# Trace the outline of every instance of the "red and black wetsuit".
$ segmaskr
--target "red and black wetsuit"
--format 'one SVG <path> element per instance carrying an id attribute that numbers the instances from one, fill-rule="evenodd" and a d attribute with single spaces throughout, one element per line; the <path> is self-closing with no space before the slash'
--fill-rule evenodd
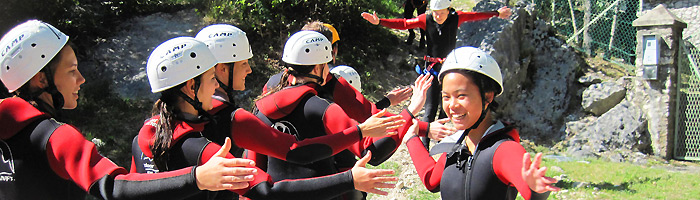
<path id="1" fill-rule="evenodd" d="M 464 22 L 469 21 L 474 21 L 487 19 L 499 15 L 498 11 L 488 12 L 468 12 L 456 11 L 451 8 L 447 18 L 441 25 L 436 22 L 431 14 L 422 14 L 415 18 L 409 19 L 398 18 L 396 19 L 380 19 L 380 25 L 390 28 L 397 29 L 407 29 L 420 28 L 426 30 L 427 39 L 426 58 L 426 62 L 423 68 L 431 67 L 435 76 L 437 76 L 441 67 L 441 62 L 456 46 L 457 35 L 459 26 Z M 438 111 L 437 107 L 440 103 L 440 94 L 441 88 L 437 77 L 432 80 L 432 86 L 428 90 L 425 105 L 425 115 L 421 121 L 431 122 L 435 120 L 435 117 Z"/>
<path id="2" fill-rule="evenodd" d="M 179 199 L 200 192 L 196 184 L 194 167 L 187 167 L 169 172 L 156 174 L 127 174 L 127 171 L 99 154 L 94 144 L 86 140 L 82 134 L 73 126 L 58 122 L 46 114 L 38 110 L 21 98 L 8 98 L 0 101 L 0 146 L 2 158 L 0 165 L 0 199 L 6 200 L 21 199 L 84 199 L 87 193 L 102 199 Z"/>
<path id="3" fill-rule="evenodd" d="M 518 190 L 525 199 L 546 199 L 549 193 L 540 194 L 532 191 L 522 177 L 522 156 L 526 152 L 519 142 L 519 135 L 517 130 L 511 127 L 504 127 L 503 123 L 497 122 L 488 129 L 476 147 L 472 155 L 466 146 L 448 158 L 454 143 L 441 143 L 432 148 L 430 153 L 441 154 L 437 162 L 432 157 L 417 137 L 410 138 L 406 144 L 417 172 L 427 189 L 432 192 L 441 191 L 442 199 L 515 199 Z"/>
<path id="4" fill-rule="evenodd" d="M 316 138 L 297 142 L 293 136 L 279 132 L 265 125 L 247 111 L 239 109 L 232 113 L 231 136 L 237 147 L 252 149 L 265 154 L 299 163 L 308 163 L 337 153 L 345 147 L 357 142 L 360 135 L 356 127 L 346 129 L 339 133 L 328 135 L 333 137 Z M 352 175 L 350 171 L 317 178 L 280 181 L 273 181 L 271 176 L 259 169 L 259 172 L 248 188 L 233 191 L 239 194 L 252 199 L 328 199 L 345 192 L 354 190 Z M 201 133 L 207 123 L 194 123 L 184 117 L 179 117 L 174 123 L 176 127 L 173 136 L 172 146 L 169 150 L 169 156 L 166 166 L 157 167 L 162 171 L 174 170 L 189 165 L 200 165 L 207 162 L 221 146 L 204 137 Z M 156 123 L 159 117 L 155 116 L 144 124 L 139 134 L 138 144 L 144 157 L 153 158 L 150 147 L 153 143 Z M 203 192 L 190 199 L 217 198 L 222 192 Z M 230 153 L 227 157 L 233 157 Z"/>
<path id="5" fill-rule="evenodd" d="M 357 122 L 349 117 L 338 105 L 316 95 L 315 91 L 320 90 L 321 86 L 315 83 L 308 83 L 288 87 L 282 90 L 261 99 L 256 104 L 259 111 L 256 115 L 267 123 L 296 137 L 301 140 L 323 136 L 319 131 L 328 134 L 347 127 L 356 126 Z M 412 124 L 411 119 L 413 118 L 408 111 L 403 111 L 402 115 L 406 123 L 404 127 L 398 129 L 399 134 L 380 138 L 366 138 L 347 149 L 354 154 L 360 157 L 370 150 L 373 156 L 369 163 L 376 166 L 390 157 L 399 145 L 408 127 Z M 277 159 L 270 158 L 268 162 L 268 172 L 277 180 L 321 176 L 337 172 L 339 169 L 335 166 L 334 159 L 328 159 L 315 162 L 311 164 L 301 165 L 287 162 Z"/>

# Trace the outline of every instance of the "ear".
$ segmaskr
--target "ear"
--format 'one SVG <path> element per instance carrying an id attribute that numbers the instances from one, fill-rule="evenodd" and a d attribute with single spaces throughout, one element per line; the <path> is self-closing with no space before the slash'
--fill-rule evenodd
<path id="1" fill-rule="evenodd" d="M 183 93 L 192 98 L 193 97 L 195 96 L 194 87 L 195 89 L 195 83 L 194 79 L 191 79 L 185 82 L 185 86 L 182 87 L 181 90 Z"/>
<path id="2" fill-rule="evenodd" d="M 29 80 L 30 88 L 44 88 L 48 87 L 48 81 L 44 72 L 39 72 L 36 74 Z"/>
<path id="3" fill-rule="evenodd" d="M 491 102 L 493 102 L 495 95 L 495 93 L 493 92 L 487 92 L 484 94 L 485 96 L 484 102 L 485 100 L 484 106 L 485 106 L 484 108 L 488 107 L 488 104 L 489 106 Z"/>

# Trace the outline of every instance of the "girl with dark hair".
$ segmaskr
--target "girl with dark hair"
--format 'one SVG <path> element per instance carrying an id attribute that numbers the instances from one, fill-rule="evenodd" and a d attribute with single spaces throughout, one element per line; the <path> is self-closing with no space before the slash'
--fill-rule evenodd
<path id="1" fill-rule="evenodd" d="M 231 122 L 225 121 L 214 121 L 212 115 L 207 112 L 214 108 L 212 97 L 219 84 L 216 78 L 214 66 L 219 62 L 203 42 L 191 37 L 182 37 L 169 40 L 158 46 L 151 55 L 147 63 L 147 70 L 150 84 L 153 92 L 161 93 L 161 98 L 154 104 L 153 117 L 145 123 L 140 132 L 138 143 L 145 157 L 152 158 L 158 171 L 176 170 L 188 165 L 197 165 L 208 162 L 214 150 L 220 146 L 201 134 L 208 123 L 231 123 L 231 130 L 227 132 L 239 148 L 250 148 L 267 155 L 300 163 L 306 163 L 335 154 L 365 136 L 385 135 L 387 128 L 392 129 L 394 122 L 390 119 L 381 119 L 377 116 L 369 122 L 339 131 L 326 137 L 299 141 L 292 136 L 277 131 L 266 126 L 251 114 L 243 110 L 239 110 L 230 115 Z M 273 182 L 272 177 L 258 169 L 258 173 L 247 188 L 233 191 L 241 195 L 254 199 L 305 199 L 312 198 L 325 199 L 356 188 L 363 191 L 374 192 L 375 184 L 384 185 L 383 183 L 396 178 L 383 176 L 393 172 L 389 170 L 368 170 L 361 162 L 349 171 L 318 178 Z M 222 193 L 210 193 L 199 193 L 189 199 L 221 198 Z M 232 143 L 230 139 L 225 139 L 224 144 Z"/>
<path id="2" fill-rule="evenodd" d="M 223 159 L 225 149 L 219 149 L 209 163 L 196 167 L 186 166 L 181 169 L 159 174 L 131 174 L 98 153 L 95 145 L 87 140 L 75 127 L 56 121 L 62 109 L 75 109 L 78 104 L 78 93 L 85 80 L 78 70 L 78 64 L 73 48 L 68 44 L 68 36 L 46 23 L 35 20 L 30 20 L 15 27 L 0 40 L 2 51 L 0 59 L 0 80 L 14 96 L 0 100 L 0 142 L 0 199 L 84 199 L 87 193 L 101 199 L 178 199 L 197 193 L 202 190 L 244 189 L 253 178 L 254 171 L 251 167 L 253 162 L 243 159 Z"/>
<path id="3" fill-rule="evenodd" d="M 440 191 L 443 199 L 515 199 L 518 192 L 526 199 L 546 199 L 551 191 L 559 191 L 558 187 L 552 186 L 557 180 L 545 176 L 546 167 L 540 167 L 541 154 L 535 155 L 535 161 L 531 162 L 529 155 L 519 143 L 519 133 L 512 125 L 494 120 L 490 112 L 498 106 L 494 99 L 503 92 L 502 78 L 499 66 L 491 56 L 474 47 L 460 47 L 448 55 L 438 76 L 442 84 L 442 105 L 449 118 L 458 130 L 460 137 L 456 143 L 442 142 L 431 149 L 430 154 L 416 135 L 407 138 L 406 144 L 418 174 L 428 190 L 432 192 Z M 436 162 L 430 155 L 439 154 L 440 158 Z M 407 135 L 414 134 L 416 127 L 411 127 Z"/>
<path id="4" fill-rule="evenodd" d="M 420 14 L 418 17 L 410 19 L 379 19 L 376 14 L 362 13 L 363 18 L 374 25 L 381 25 L 389 28 L 400 29 L 405 29 L 420 28 L 426 30 L 426 38 L 427 44 L 426 53 L 424 57 L 425 63 L 422 69 L 418 68 L 415 70 L 421 74 L 430 74 L 436 76 L 440 70 L 442 63 L 449 52 L 456 47 L 458 27 L 464 22 L 468 21 L 485 20 L 494 17 L 505 19 L 511 16 L 511 10 L 505 6 L 497 10 L 499 11 L 485 12 L 464 12 L 454 10 L 451 6 L 451 0 L 430 0 L 430 6 L 431 12 L 426 14 Z M 433 79 L 432 85 L 427 92 L 427 98 L 425 102 L 425 113 L 421 121 L 429 122 L 433 122 L 438 112 L 438 107 L 440 100 L 440 85 L 437 79 Z M 427 149 L 429 142 L 429 138 L 424 138 L 423 142 Z"/>

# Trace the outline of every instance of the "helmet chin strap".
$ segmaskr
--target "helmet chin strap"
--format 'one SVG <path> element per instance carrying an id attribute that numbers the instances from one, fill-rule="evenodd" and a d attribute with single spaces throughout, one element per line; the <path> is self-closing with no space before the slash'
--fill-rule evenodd
<path id="1" fill-rule="evenodd" d="M 476 122 L 472 126 L 468 128 L 462 133 L 460 137 L 451 150 L 447 157 L 451 157 L 454 153 L 458 152 L 464 145 L 462 143 L 465 138 L 469 133 L 472 130 L 478 127 L 485 117 L 488 110 L 491 104 L 489 104 L 486 108 L 482 109 L 482 112 L 481 112 L 479 117 Z"/>
<path id="2" fill-rule="evenodd" d="M 232 86 L 233 82 L 233 73 L 234 67 L 235 66 L 231 65 L 229 70 L 228 79 L 228 84 L 224 84 L 217 76 L 216 78 L 217 82 L 221 85 L 225 85 L 225 87 L 222 87 L 224 90 L 228 98 L 229 102 L 232 102 L 230 103 L 235 104 L 234 101 L 234 96 L 233 92 L 234 90 Z"/>
<path id="3" fill-rule="evenodd" d="M 185 94 L 182 90 L 179 90 L 175 93 L 178 95 L 191 105 L 199 112 L 198 119 L 195 123 L 205 122 L 209 121 L 215 124 L 217 123 L 213 116 L 203 109 L 202 104 L 199 100 L 197 94 L 199 89 L 200 83 L 201 82 L 199 78 L 195 78 L 194 99 L 191 98 Z M 186 84 L 183 84 L 183 88 L 184 86 Z"/>
<path id="4" fill-rule="evenodd" d="M 54 82 L 53 74 L 48 66 L 41 69 L 45 74 L 48 86 L 42 89 L 31 95 L 38 97 L 41 93 L 46 92 L 51 95 L 52 100 L 52 104 L 53 110 L 48 110 L 49 114 L 53 115 L 54 118 L 60 118 L 62 109 L 65 102 L 63 95 L 59 92 Z M 41 102 L 47 105 L 49 104 L 43 101 L 36 101 Z"/>
<path id="5" fill-rule="evenodd" d="M 288 67 L 288 70 L 290 74 L 295 76 L 298 77 L 306 77 L 316 79 L 319 84 L 321 84 L 324 82 L 324 78 L 313 74 L 307 73 L 308 74 L 303 74 L 298 72 L 292 68 L 290 67 Z"/>

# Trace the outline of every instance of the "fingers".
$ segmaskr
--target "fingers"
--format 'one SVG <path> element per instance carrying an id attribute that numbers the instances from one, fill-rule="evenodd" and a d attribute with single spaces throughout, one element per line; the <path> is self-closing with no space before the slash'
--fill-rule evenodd
<path id="1" fill-rule="evenodd" d="M 354 166 L 357 167 L 365 167 L 368 162 L 371 158 L 372 153 L 371 151 L 367 151 L 366 155 L 359 160 L 358 160 Z"/>
<path id="2" fill-rule="evenodd" d="M 523 158 L 522 163 L 523 168 L 522 171 L 524 175 L 530 168 L 531 162 L 529 152 L 528 154 L 527 152 L 523 154 Z"/>
<path id="3" fill-rule="evenodd" d="M 253 167 L 255 166 L 255 162 L 252 160 L 240 158 L 235 158 L 231 159 L 226 159 L 222 161 L 223 165 L 227 167 Z"/>
<path id="4" fill-rule="evenodd" d="M 537 153 L 535 157 L 535 159 L 533 163 L 534 169 L 540 169 L 540 165 L 542 161 L 542 153 Z"/>
<path id="5" fill-rule="evenodd" d="M 385 196 L 388 195 L 388 192 L 383 191 L 376 189 L 369 189 L 366 191 L 365 192 L 376 194 Z"/>
<path id="6" fill-rule="evenodd" d="M 226 137 L 224 145 L 214 154 L 214 157 L 225 157 L 228 153 L 231 147 L 231 139 L 228 137 Z"/>
<path id="7" fill-rule="evenodd" d="M 550 185 L 546 185 L 548 186 L 545 186 L 545 189 L 549 191 L 556 191 L 554 192 L 559 191 L 561 190 L 561 188 L 554 186 Z"/>
<path id="8" fill-rule="evenodd" d="M 373 178 L 380 178 L 380 176 L 393 175 L 394 173 L 394 171 L 393 170 L 385 169 L 371 169 L 373 170 L 369 173 L 373 176 L 378 176 Z M 388 180 L 382 182 L 390 181 L 393 181 L 397 178 L 395 177 L 383 177 L 386 178 L 391 178 L 394 180 Z M 368 151 L 368 153 L 369 155 L 371 151 Z"/>
<path id="9" fill-rule="evenodd" d="M 219 189 L 223 190 L 235 190 L 244 189 L 248 187 L 250 185 L 246 182 L 234 182 L 236 183 L 232 183 L 222 184 L 222 188 Z"/>
<path id="10" fill-rule="evenodd" d="M 372 116 L 372 117 L 379 118 L 385 115 L 387 111 L 385 110 L 387 109 L 383 109 L 373 115 Z"/>
<path id="11" fill-rule="evenodd" d="M 442 118 L 444 119 L 439 119 L 434 122 L 436 122 L 441 124 L 445 124 L 445 123 L 449 122 L 450 119 L 448 118 Z"/>
<path id="12" fill-rule="evenodd" d="M 395 184 L 388 183 L 384 183 L 380 182 L 381 183 L 375 183 L 374 186 L 376 188 L 394 188 L 395 186 Z"/>

